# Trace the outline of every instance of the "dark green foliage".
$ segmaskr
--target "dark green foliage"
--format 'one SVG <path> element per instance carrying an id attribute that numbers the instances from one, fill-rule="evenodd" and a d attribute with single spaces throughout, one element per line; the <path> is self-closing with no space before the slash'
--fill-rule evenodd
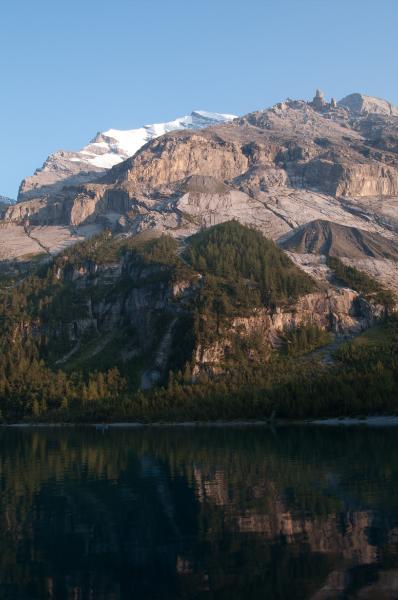
<path id="1" fill-rule="evenodd" d="M 158 238 L 142 243 L 136 241 L 132 237 L 129 246 L 125 246 L 125 250 L 129 249 L 137 255 L 142 260 L 148 263 L 164 264 L 170 266 L 175 266 L 179 265 L 179 259 L 177 255 L 178 251 L 178 242 L 170 236 L 166 235 L 163 235 Z"/>
<path id="2" fill-rule="evenodd" d="M 120 329 L 104 334 L 92 327 L 78 333 L 78 340 L 70 336 L 78 321 L 92 318 L 92 307 L 99 301 L 104 303 L 123 302 L 136 287 L 161 289 L 170 283 L 193 276 L 193 272 L 178 257 L 178 243 L 168 235 L 149 240 L 117 237 L 105 232 L 72 247 L 54 259 L 38 267 L 19 281 L 9 277 L 0 282 L 0 408 L 8 420 L 32 416 L 42 419 L 48 411 L 96 412 L 95 404 L 100 405 L 107 397 L 114 408 L 121 400 L 121 396 L 137 388 L 147 360 L 151 358 L 150 349 L 141 353 L 136 333 L 127 321 Z M 183 310 L 175 326 L 176 347 L 168 368 L 177 370 L 183 367 L 193 350 L 193 315 Z M 156 339 L 162 337 L 172 317 L 160 311 L 153 316 Z M 113 263 L 120 273 L 112 278 Z"/>
<path id="3" fill-rule="evenodd" d="M 89 261 L 101 264 L 116 262 L 120 255 L 120 250 L 121 244 L 119 239 L 112 237 L 111 232 L 105 231 L 70 247 L 64 251 L 60 257 L 55 260 L 55 264 L 61 266 L 67 261 L 74 265 L 87 264 Z"/>
<path id="4" fill-rule="evenodd" d="M 0 398 L 1 412 L 9 420 L 19 420 L 30 415 L 38 419 L 49 411 L 56 410 L 62 410 L 67 411 L 78 405 L 82 407 L 90 403 L 100 401 L 108 397 L 113 397 L 116 401 L 127 391 L 126 382 L 120 375 L 117 368 L 113 368 L 105 372 L 93 372 L 84 376 L 79 371 L 69 375 L 60 370 L 56 371 L 47 368 L 39 358 L 37 350 L 34 345 L 22 340 L 16 340 L 12 347 L 12 351 L 3 351 L 0 357 Z"/>
<path id="5" fill-rule="evenodd" d="M 271 308 L 294 301 L 299 296 L 316 289 L 316 284 L 310 277 L 298 269 L 284 253 L 272 242 L 268 240 L 260 233 L 235 221 L 231 221 L 200 232 L 189 239 L 183 256 L 187 263 L 203 276 L 193 302 L 193 309 L 195 326 L 194 335 L 197 343 L 205 344 L 214 341 L 221 336 L 230 317 L 249 314 L 257 307 Z M 234 341 L 232 355 L 240 356 L 246 355 L 241 344 Z M 264 351 L 255 353 L 263 359 L 267 353 Z"/>
<path id="6" fill-rule="evenodd" d="M 75 246 L 19 281 L 6 279 L 0 287 L 0 412 L 6 420 L 22 418 L 80 420 L 118 419 L 123 420 L 250 418 L 324 416 L 376 411 L 395 411 L 398 394 L 398 330 L 396 321 L 392 319 L 378 342 L 368 347 L 347 346 L 340 350 L 337 369 L 329 369 L 304 354 L 329 341 L 328 334 L 309 324 L 285 334 L 285 352 L 272 353 L 265 336 L 230 330 L 225 364 L 221 365 L 222 376 L 195 376 L 193 353 L 201 344 L 224 340 L 232 317 L 250 315 L 254 308 L 268 309 L 291 301 L 315 288 L 315 282 L 297 268 L 274 244 L 252 229 L 231 221 L 202 232 L 187 240 L 182 259 L 177 241 L 167 236 L 145 241 L 102 234 Z M 66 334 L 75 320 L 88 318 L 96 302 L 123 302 L 141 285 L 147 290 L 166 290 L 170 296 L 168 308 L 154 308 L 150 316 L 157 341 L 171 328 L 173 333 L 173 347 L 167 370 L 172 371 L 159 382 L 165 386 L 146 393 L 136 392 L 141 373 L 154 358 L 155 347 L 148 347 L 141 353 L 136 331 L 127 323 L 105 335 L 94 327 L 77 338 Z M 375 301 L 385 292 L 369 277 L 338 262 L 330 262 L 339 279 Z M 180 297 L 171 295 L 172 284 L 182 282 L 188 291 Z M 110 276 L 114 266 L 116 262 L 117 277 Z"/>
<path id="7" fill-rule="evenodd" d="M 307 275 L 296 267 L 288 257 L 271 241 L 266 239 L 260 232 L 240 224 L 236 221 L 231 221 L 203 231 L 191 237 L 184 257 L 193 268 L 201 273 L 215 276 L 225 282 L 224 296 L 228 296 L 239 304 L 246 305 L 264 305 L 270 307 L 286 303 L 315 289 L 315 282 Z"/>
<path id="8" fill-rule="evenodd" d="M 370 347 L 349 344 L 342 348 L 338 356 L 339 360 L 334 368 L 328 369 L 314 362 L 274 357 L 267 365 L 246 367 L 242 364 L 239 369 L 233 368 L 220 380 L 204 380 L 187 387 L 178 382 L 164 392 L 153 392 L 164 401 L 164 396 L 169 397 L 172 405 L 171 409 L 177 417 L 182 412 L 181 418 L 193 417 L 206 419 L 206 413 L 212 418 L 270 418 L 273 414 L 281 418 L 298 418 L 387 413 L 397 413 L 398 406 L 398 322 L 392 319 L 385 326 L 389 336 L 381 335 L 381 340 Z M 162 402 L 156 408 L 162 416 Z M 185 399 L 182 405 L 175 400 L 180 397 Z"/>
<path id="9" fill-rule="evenodd" d="M 190 361 L 193 353 L 195 344 L 193 315 L 191 313 L 184 314 L 176 321 L 173 332 L 175 341 L 173 351 L 171 354 L 168 366 L 168 371 L 177 371 L 188 361 Z"/>
<path id="10" fill-rule="evenodd" d="M 386 290 L 375 280 L 363 272 L 358 270 L 354 267 L 346 265 L 338 258 L 329 256 L 326 263 L 333 272 L 336 279 L 340 284 L 349 287 L 363 295 L 367 300 L 371 300 L 377 303 L 384 305 L 387 310 L 391 310 L 394 306 L 396 302 L 393 295 L 390 291 Z"/>
<path id="11" fill-rule="evenodd" d="M 313 324 L 304 324 L 285 333 L 283 337 L 284 343 L 284 349 L 288 355 L 297 355 L 309 352 L 321 346 L 328 345 L 331 341 L 331 334 Z"/>
<path id="12" fill-rule="evenodd" d="M 362 342 L 362 336 L 356 340 L 343 346 L 338 352 L 336 366 L 328 368 L 314 360 L 301 359 L 274 354 L 266 364 L 251 364 L 246 361 L 226 369 L 223 377 L 208 377 L 202 374 L 194 383 L 190 382 L 191 373 L 189 366 L 182 371 L 170 375 L 167 387 L 155 389 L 147 393 L 126 394 L 115 404 L 111 399 L 80 407 L 73 411 L 60 411 L 47 415 L 48 420 L 63 419 L 90 421 L 97 418 L 105 419 L 151 421 L 161 420 L 170 421 L 176 420 L 253 419 L 290 418 L 294 419 L 351 416 L 374 414 L 398 414 L 398 320 L 391 319 L 380 327 L 378 339 L 370 344 Z"/>
<path id="13" fill-rule="evenodd" d="M 134 254 L 141 262 L 162 264 L 173 266 L 178 263 L 177 255 L 178 243 L 172 237 L 165 235 L 151 239 L 143 239 L 139 237 L 121 237 L 113 236 L 110 232 L 106 231 L 92 237 L 72 246 L 63 252 L 61 256 L 54 261 L 56 266 L 64 266 L 66 262 L 74 266 L 87 265 L 91 263 L 98 265 L 104 265 L 119 262 L 120 258 L 127 253 Z"/>
<path id="14" fill-rule="evenodd" d="M 191 279 L 193 275 L 192 270 L 181 259 L 179 255 L 179 244 L 175 239 L 168 235 L 163 235 L 157 238 L 149 240 L 142 240 L 134 238 L 129 238 L 125 240 L 121 248 L 121 252 L 127 261 L 144 269 L 147 266 L 154 266 L 158 267 L 155 274 L 148 274 L 145 279 L 145 283 L 154 283 L 176 281 L 183 279 Z M 144 281 L 141 274 L 141 282 Z"/>
<path id="15" fill-rule="evenodd" d="M 71 410 L 74 405 L 82 406 L 108 398 L 115 402 L 120 401 L 120 395 L 138 384 L 138 371 L 141 366 L 141 357 L 125 361 L 121 360 L 120 349 L 128 347 L 129 339 L 134 340 L 134 332 L 127 326 L 107 339 L 88 329 L 77 344 L 69 339 L 68 329 L 76 319 L 81 320 L 90 316 L 90 305 L 96 298 L 105 301 L 117 297 L 120 301 L 137 283 L 130 277 L 120 277 L 115 284 L 99 283 L 98 272 L 102 265 L 121 260 L 142 269 L 149 263 L 166 266 L 167 278 L 172 278 L 172 266 L 177 265 L 176 244 L 171 238 L 164 237 L 139 244 L 128 239 L 113 238 L 110 234 L 104 233 L 71 248 L 48 264 L 42 265 L 19 282 L 6 277 L 0 284 L 0 408 L 9 420 L 31 415 L 40 417 L 49 410 Z M 85 286 L 76 282 L 74 275 L 82 270 L 85 274 Z M 72 351 L 70 359 L 60 367 L 56 360 Z"/>

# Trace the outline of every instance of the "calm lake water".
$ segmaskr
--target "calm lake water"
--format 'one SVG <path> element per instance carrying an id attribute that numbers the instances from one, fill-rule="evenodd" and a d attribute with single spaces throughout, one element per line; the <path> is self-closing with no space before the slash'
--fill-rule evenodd
<path id="1" fill-rule="evenodd" d="M 258 427 L 169 428 L 159 429 L 112 429 L 102 432 L 92 428 L 0 429 L 1 534 L 0 539 L 0 598 L 8 600 L 180 599 L 332 599 L 336 598 L 385 599 L 398 598 L 398 428 L 283 427 L 274 430 Z"/>

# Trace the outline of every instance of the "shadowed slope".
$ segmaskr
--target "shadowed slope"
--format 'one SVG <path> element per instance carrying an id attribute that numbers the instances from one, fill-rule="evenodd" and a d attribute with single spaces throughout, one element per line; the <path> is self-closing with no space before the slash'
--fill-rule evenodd
<path id="1" fill-rule="evenodd" d="M 301 253 L 323 254 L 328 256 L 347 257 L 355 259 L 360 259 L 370 257 L 378 259 L 385 259 L 398 260 L 398 248 L 396 243 L 376 233 L 363 230 L 354 227 L 350 227 L 324 220 L 315 220 L 297 229 L 290 238 L 280 244 L 285 249 Z"/>

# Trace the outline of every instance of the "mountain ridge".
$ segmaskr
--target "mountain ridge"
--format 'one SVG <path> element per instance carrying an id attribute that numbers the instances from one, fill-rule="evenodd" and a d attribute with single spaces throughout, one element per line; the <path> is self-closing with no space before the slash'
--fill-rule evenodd
<path id="1" fill-rule="evenodd" d="M 39 197 L 48 193 L 53 193 L 65 184 L 79 184 L 94 178 L 106 170 L 128 158 L 140 148 L 151 140 L 170 131 L 177 129 L 198 129 L 235 119 L 234 115 L 224 114 L 205 111 L 193 111 L 190 115 L 177 118 L 171 121 L 152 124 L 129 130 L 110 129 L 103 132 L 98 132 L 94 138 L 78 152 L 61 150 L 55 152 L 48 157 L 41 168 L 36 169 L 34 175 L 26 178 L 21 182 L 18 195 L 18 202 Z"/>
<path id="2" fill-rule="evenodd" d="M 381 112 L 358 112 L 325 99 L 318 90 L 312 101 L 292 100 L 208 128 L 172 130 L 145 143 L 134 155 L 82 182 L 63 181 L 45 194 L 9 207 L 1 223 L 0 250 L 4 257 L 1 266 L 0 370 L 8 374 L 3 393 L 6 419 L 44 416 L 76 421 L 111 418 L 157 420 L 254 417 L 304 417 L 348 411 L 392 410 L 396 376 L 396 316 L 398 289 L 398 151 L 395 147 L 398 117 Z M 342 343 L 386 319 L 391 330 L 377 349 L 356 349 Z M 17 233 L 36 247 L 33 253 L 21 243 L 10 245 Z M 95 144 L 110 144 L 97 136 Z"/>
<path id="3" fill-rule="evenodd" d="M 398 244 L 385 238 L 376 232 L 371 232 L 353 227 L 350 227 L 324 220 L 316 220 L 308 223 L 295 230 L 291 236 L 281 242 L 281 248 L 300 253 L 319 254 L 329 256 L 344 257 L 353 259 L 358 258 L 369 257 L 382 260 L 386 258 L 391 260 L 398 261 Z"/>
<path id="4" fill-rule="evenodd" d="M 395 106 L 390 102 L 384 99 L 358 93 L 352 93 L 342 99 L 338 103 L 338 105 L 349 109 L 350 111 L 361 114 L 365 113 L 382 114 L 394 116 L 398 116 L 398 107 Z"/>
<path id="5" fill-rule="evenodd" d="M 209 127 L 174 129 L 147 142 L 132 156 L 110 168 L 93 173 L 82 172 L 90 181 L 80 182 L 64 180 L 43 193 L 37 189 L 38 198 L 19 202 L 7 210 L 3 221 L 9 234 L 21 227 L 35 234 L 50 251 L 59 247 L 52 239 L 48 244 L 45 238 L 63 229 L 71 235 L 68 243 L 74 243 L 80 234 L 88 235 L 105 228 L 128 236 L 143 235 L 158 236 L 165 232 L 179 239 L 188 236 L 203 228 L 233 219 L 256 228 L 269 238 L 279 240 L 289 237 L 296 229 L 314 221 L 323 220 L 380 235 L 395 244 L 398 240 L 398 213 L 395 200 L 398 196 L 398 117 L 385 113 L 385 105 L 376 98 L 369 104 L 369 97 L 360 96 L 376 112 L 358 111 L 344 105 L 348 99 L 326 101 L 319 89 L 311 101 L 291 100 Z M 363 255 L 352 260 L 369 261 L 360 267 L 381 274 L 384 283 L 392 271 L 391 285 L 398 290 L 398 275 L 394 261 L 380 256 L 370 257 L 363 247 Z M 94 144 L 105 144 L 105 156 L 110 142 L 97 137 Z M 302 256 L 293 253 L 293 259 L 303 267 Z M 104 156 L 93 152 L 90 156 Z"/>
<path id="6" fill-rule="evenodd" d="M 332 372 L 312 360 L 309 353 L 333 340 L 355 335 L 383 319 L 394 306 L 395 300 L 373 280 L 339 263 L 329 266 L 337 274 L 324 284 L 307 275 L 280 248 L 257 231 L 233 220 L 203 230 L 181 242 L 167 235 L 149 239 L 114 235 L 104 232 L 62 252 L 25 277 L 14 273 L 0 279 L 0 370 L 4 375 L 0 393 L 4 418 L 15 421 L 40 415 L 69 420 L 106 421 L 113 418 L 142 420 L 204 419 L 270 416 L 277 409 L 279 415 L 296 416 L 337 410 L 332 403 L 327 407 L 318 400 L 324 377 L 332 377 L 334 389 L 339 389 Z M 311 398 L 316 390 L 317 403 L 306 401 L 307 388 L 302 383 L 303 375 L 313 383 Z M 296 404 L 296 389 L 303 389 L 304 399 Z"/>

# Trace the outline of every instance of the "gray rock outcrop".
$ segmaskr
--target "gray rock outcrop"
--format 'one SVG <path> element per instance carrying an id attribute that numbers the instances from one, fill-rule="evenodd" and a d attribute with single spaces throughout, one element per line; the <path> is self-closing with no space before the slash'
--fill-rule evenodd
<path id="1" fill-rule="evenodd" d="M 386 100 L 358 93 L 354 93 L 345 97 L 338 102 L 338 105 L 349 109 L 351 113 L 364 114 L 371 113 L 385 115 L 398 116 L 398 108 L 396 107 L 390 102 Z"/>
<path id="2" fill-rule="evenodd" d="M 324 220 L 316 220 L 299 227 L 286 239 L 281 242 L 282 247 L 293 252 L 317 254 L 358 259 L 369 257 L 380 260 L 387 259 L 398 261 L 398 243 L 385 238 L 377 233 L 350 227 Z"/>
<path id="3" fill-rule="evenodd" d="M 80 181 L 64 179 L 50 180 L 56 170 L 49 167 L 49 181 L 39 189 L 34 184 L 23 192 L 19 202 L 5 211 L 4 221 L 26 227 L 108 228 L 133 235 L 147 231 L 154 235 L 166 232 L 181 238 L 201 228 L 234 218 L 259 229 L 274 240 L 289 235 L 296 229 L 315 220 L 325 220 L 379 235 L 396 242 L 398 238 L 398 132 L 397 110 L 390 102 L 356 94 L 348 96 L 339 102 L 327 102 L 319 91 L 312 102 L 288 100 L 265 110 L 256 111 L 222 125 L 211 122 L 211 127 L 196 129 L 189 127 L 179 131 L 170 131 L 148 142 L 132 156 L 109 169 L 90 173 L 64 155 L 65 161 L 77 168 Z M 101 156 L 107 142 L 105 134 L 92 142 Z M 55 161 L 63 172 L 61 157 Z M 7 252 L 0 239 L 0 252 Z M 30 191 L 38 196 L 30 199 Z M 365 251 L 362 259 L 369 258 Z"/>

